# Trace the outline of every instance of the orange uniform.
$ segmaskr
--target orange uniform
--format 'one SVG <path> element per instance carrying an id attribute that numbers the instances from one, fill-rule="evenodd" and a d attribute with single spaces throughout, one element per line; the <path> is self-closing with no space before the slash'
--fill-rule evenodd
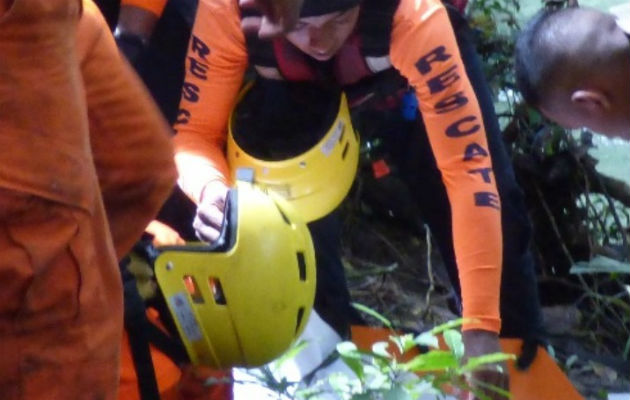
<path id="1" fill-rule="evenodd" d="M 401 0 L 394 16 L 389 55 L 392 64 L 408 81 L 415 90 L 431 145 L 447 191 L 452 212 L 454 244 L 462 290 L 464 317 L 479 320 L 465 325 L 464 329 L 479 328 L 496 332 L 500 329 L 499 304 L 502 252 L 500 206 L 479 105 L 465 71 L 447 13 L 439 0 Z M 228 182 L 228 168 L 224 152 L 228 118 L 237 98 L 248 62 L 245 39 L 241 30 L 237 0 L 200 0 L 187 60 L 187 70 L 175 142 L 180 185 L 193 200 L 198 201 L 205 184 L 216 180 Z"/>
<path id="2" fill-rule="evenodd" d="M 161 16 L 165 6 L 168 0 L 121 0 L 121 6 L 133 6 L 137 7 L 142 8 L 153 13 L 157 16 Z"/>
<path id="3" fill-rule="evenodd" d="M 89 0 L 2 0 L 5 11 L 0 22 L 0 164 L 0 364 L 0 398 L 8 399 L 115 399 L 119 376 L 119 356 L 123 317 L 121 285 L 117 259 L 130 249 L 172 188 L 175 175 L 167 126 L 140 83 L 120 56 L 106 25 L 95 5 Z"/>

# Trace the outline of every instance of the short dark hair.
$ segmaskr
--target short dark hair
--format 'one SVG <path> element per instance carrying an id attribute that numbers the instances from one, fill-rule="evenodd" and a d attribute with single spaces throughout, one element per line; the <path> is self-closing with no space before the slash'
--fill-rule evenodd
<path id="1" fill-rule="evenodd" d="M 514 63 L 515 69 L 516 84 L 524 99 L 527 103 L 535 107 L 539 106 L 541 102 L 543 87 L 543 83 L 550 74 L 550 69 L 553 58 L 548 48 L 544 46 L 541 40 L 544 29 L 546 29 L 551 16 L 558 11 L 543 9 L 536 14 L 526 25 L 519 35 L 516 42 Z"/>

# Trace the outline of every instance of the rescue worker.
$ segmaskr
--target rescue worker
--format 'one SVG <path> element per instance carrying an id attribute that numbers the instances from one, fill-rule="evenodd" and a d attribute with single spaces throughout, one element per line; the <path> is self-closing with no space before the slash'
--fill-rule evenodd
<path id="1" fill-rule="evenodd" d="M 145 253 L 147 246 L 184 245 L 186 240 L 194 239 L 190 224 L 194 210 L 189 201 L 179 190 L 174 190 L 154 220 L 146 226 L 144 238 L 134 248 L 134 254 L 121 263 L 125 305 L 119 394 L 118 400 L 217 400 L 229 398 L 230 385 L 204 385 L 204 381 L 211 376 L 220 379 L 229 378 L 229 374 L 199 367 L 192 367 L 180 342 L 176 338 L 174 326 L 168 329 L 168 310 L 154 287 L 154 276 Z M 158 1 L 125 0 L 112 2 L 99 2 L 104 12 L 113 16 L 118 15 L 118 20 L 110 24 L 115 26 L 114 35 L 118 47 L 142 79 L 165 117 L 172 122 L 176 113 L 184 71 L 183 66 L 186 49 L 197 3 L 193 0 Z"/>
<path id="2" fill-rule="evenodd" d="M 586 127 L 596 132 L 630 140 L 630 16 L 626 7 L 625 15 L 615 16 L 595 9 L 570 7 L 556 10 L 546 9 L 541 11 L 526 24 L 517 41 L 515 57 L 517 84 L 526 102 L 538 109 L 549 119 L 568 128 Z"/>
<path id="3" fill-rule="evenodd" d="M 501 139 L 489 92 L 480 69 L 467 26 L 461 17 L 447 11 L 439 1 L 305 0 L 297 25 L 283 36 L 272 41 L 262 41 L 255 35 L 244 36 L 240 28 L 253 13 L 238 8 L 237 0 L 200 0 L 190 45 L 175 143 L 180 186 L 198 205 L 195 226 L 198 237 L 210 242 L 216 239 L 221 226 L 225 194 L 230 183 L 230 173 L 224 150 L 229 116 L 236 102 L 248 64 L 252 66 L 261 80 L 335 83 L 345 90 L 352 108 L 356 109 L 388 96 L 378 96 L 368 88 L 386 79 L 402 79 L 402 84 L 394 87 L 394 93 L 411 87 L 412 98 L 417 100 L 422 118 L 415 118 L 416 129 L 401 145 L 404 154 L 398 161 L 432 231 L 455 286 L 461 289 L 464 317 L 470 319 L 463 327 L 466 355 L 471 356 L 499 351 L 498 336 L 503 316 L 503 335 L 524 337 L 529 341 L 540 340 L 541 320 L 533 261 L 528 249 L 530 229 L 522 197 Z M 334 214 L 310 224 L 325 222 L 330 226 L 319 231 L 311 229 L 317 252 L 318 282 L 315 311 L 343 337 L 348 323 L 348 293 L 334 243 L 328 255 L 318 249 L 317 240 L 335 242 Z M 476 379 L 507 388 L 507 377 L 495 371 L 482 371 Z"/>
<path id="4" fill-rule="evenodd" d="M 0 353 L 0 396 L 4 399 L 115 399 L 117 394 L 123 309 L 121 283 L 117 260 L 129 251 L 171 190 L 175 177 L 168 127 L 139 81 L 121 58 L 105 22 L 91 0 L 1 0 L 0 8 L 0 119 L 2 123 L 0 189 Z"/>
<path id="5" fill-rule="evenodd" d="M 203 385 L 204 381 L 210 377 L 221 379 L 229 378 L 229 373 L 191 366 L 175 336 L 174 327 L 170 330 L 165 329 L 163 318 L 168 311 L 153 289 L 148 296 L 146 290 L 152 283 L 152 271 L 143 270 L 140 274 L 147 274 L 147 279 L 128 271 L 144 264 L 137 261 L 136 253 L 133 258 L 121 264 L 125 294 L 125 331 L 123 343 L 119 400 L 149 399 L 224 399 L 230 396 L 230 385 Z M 110 18 L 110 25 L 115 27 L 114 36 L 121 51 L 132 64 L 146 85 L 163 114 L 170 122 L 174 122 L 180 95 L 184 72 L 184 58 L 197 4 L 196 0 L 124 0 L 120 1 L 100 1 L 100 7 Z M 136 252 L 143 253 L 145 248 L 151 245 L 155 247 L 184 244 L 184 239 L 195 240 L 191 225 L 194 205 L 176 188 L 161 209 L 156 220 L 152 221 L 146 228 L 147 238 L 136 245 Z"/>

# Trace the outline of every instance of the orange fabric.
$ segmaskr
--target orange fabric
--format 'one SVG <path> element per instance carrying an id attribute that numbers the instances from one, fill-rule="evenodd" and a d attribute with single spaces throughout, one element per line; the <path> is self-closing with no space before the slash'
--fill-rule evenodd
<path id="1" fill-rule="evenodd" d="M 24 399 L 80 399 L 88 397 L 108 400 L 116 398 L 123 311 L 121 285 L 116 256 L 127 252 L 169 193 L 174 179 L 168 128 L 130 68 L 121 59 L 105 22 L 93 2 L 78 0 L 16 0 L 0 21 L 0 166 L 0 338 L 0 393 L 3 400 Z"/>
<path id="2" fill-rule="evenodd" d="M 462 289 L 464 317 L 479 321 L 465 324 L 464 329 L 483 329 L 498 332 L 500 328 L 499 304 L 502 252 L 500 206 L 480 110 L 463 65 L 447 13 L 439 0 L 402 0 L 394 16 L 390 55 L 392 63 L 415 89 L 431 144 L 446 187 L 452 211 L 454 243 Z M 201 0 L 190 44 L 176 137 L 176 162 L 180 175 L 179 184 L 193 200 L 199 201 L 203 188 L 208 182 L 216 180 L 227 182 L 227 166 L 223 150 L 229 113 L 234 105 L 247 63 L 245 40 L 240 30 L 237 0 Z"/>
<path id="3" fill-rule="evenodd" d="M 121 0 L 121 6 L 133 6 L 142 8 L 153 13 L 158 16 L 158 17 L 162 15 L 163 11 L 168 0 Z"/>
<path id="4" fill-rule="evenodd" d="M 152 359 L 161 400 L 229 400 L 231 396 L 231 385 L 219 385 L 207 387 L 202 386 L 204 379 L 211 376 L 218 378 L 229 377 L 229 372 L 193 369 L 189 366 L 184 368 L 184 373 L 166 356 L 150 345 Z M 120 384 L 118 400 L 140 400 L 138 389 L 137 377 L 126 332 L 123 337 L 122 348 Z M 146 311 L 148 319 L 159 326 L 157 310 L 150 309 Z"/>
<path id="5" fill-rule="evenodd" d="M 198 203 L 204 186 L 209 182 L 217 180 L 228 183 L 228 167 L 223 148 L 225 144 L 229 114 L 235 104 L 247 65 L 247 56 L 244 36 L 241 30 L 237 0 L 200 0 L 191 38 L 186 64 L 187 69 L 178 121 L 175 126 L 177 133 L 174 140 L 176 148 L 175 159 L 179 173 L 179 184 L 192 200 Z"/>
<path id="6" fill-rule="evenodd" d="M 560 400 L 579 400 L 583 398 L 555 362 L 543 348 L 539 346 L 537 355 L 530 367 L 525 371 L 517 370 L 513 361 L 508 362 L 508 367 L 510 383 L 511 400 L 555 399 Z M 392 331 L 387 329 L 362 326 L 352 326 L 352 341 L 362 350 L 371 350 L 373 344 L 380 341 L 388 341 Z M 522 339 L 500 339 L 500 344 L 503 352 L 511 354 L 519 354 L 522 346 Z M 399 359 L 407 362 L 419 353 L 416 349 L 412 349 Z M 395 346 L 391 345 L 388 350 L 398 355 Z"/>
<path id="7" fill-rule="evenodd" d="M 477 328 L 499 332 L 500 328 L 499 306 L 502 254 L 502 239 L 498 192 L 495 184 L 481 112 L 461 59 L 456 41 L 446 11 L 439 0 L 402 0 L 394 18 L 390 56 L 393 64 L 415 89 L 430 142 L 448 194 L 452 214 L 454 247 L 461 286 L 464 318 L 475 318 L 480 323 L 467 323 L 463 329 L 473 329 Z M 452 106 L 454 100 L 467 99 L 464 105 Z M 484 199 L 496 207 L 478 205 Z"/>
<path id="8" fill-rule="evenodd" d="M 12 0 L 4 0 L 0 1 L 0 16 L 2 16 L 6 10 L 10 7 L 10 4 Z"/>

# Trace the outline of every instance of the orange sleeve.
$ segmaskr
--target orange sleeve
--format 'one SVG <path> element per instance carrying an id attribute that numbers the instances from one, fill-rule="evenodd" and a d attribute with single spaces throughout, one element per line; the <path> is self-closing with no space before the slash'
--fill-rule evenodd
<path id="1" fill-rule="evenodd" d="M 454 249 L 462 291 L 463 307 L 463 316 L 478 321 L 465 324 L 463 329 L 481 329 L 498 332 L 500 328 L 499 301 L 502 254 L 502 242 L 500 212 L 500 203 L 494 178 L 481 112 L 461 58 L 455 37 L 446 11 L 439 0 L 402 0 L 395 15 L 390 54 L 392 63 L 408 80 L 415 90 L 432 149 L 448 194 L 452 215 Z"/>
<path id="2" fill-rule="evenodd" d="M 159 17 L 162 13 L 168 0 L 121 0 L 121 6 L 133 6 L 137 7 L 142 8 L 153 13 Z"/>
<path id="3" fill-rule="evenodd" d="M 111 232 L 118 258 L 126 254 L 140 237 L 145 227 L 157 213 L 175 184 L 176 172 L 173 160 L 173 149 L 170 137 L 170 129 L 142 83 L 120 54 L 105 22 L 95 4 L 86 0 L 80 28 L 86 32 L 94 26 L 93 40 L 78 40 L 78 50 L 85 91 L 90 131 L 90 142 Z"/>
<path id="4" fill-rule="evenodd" d="M 237 97 L 247 65 L 247 55 L 244 37 L 240 27 L 240 18 L 236 0 L 200 0 L 186 60 L 186 73 L 178 117 L 175 127 L 177 132 L 175 139 L 176 153 L 175 158 L 179 173 L 179 183 L 186 194 L 197 203 L 200 199 L 201 193 L 207 183 L 218 180 L 227 183 L 229 174 L 224 149 L 228 119 Z"/>

